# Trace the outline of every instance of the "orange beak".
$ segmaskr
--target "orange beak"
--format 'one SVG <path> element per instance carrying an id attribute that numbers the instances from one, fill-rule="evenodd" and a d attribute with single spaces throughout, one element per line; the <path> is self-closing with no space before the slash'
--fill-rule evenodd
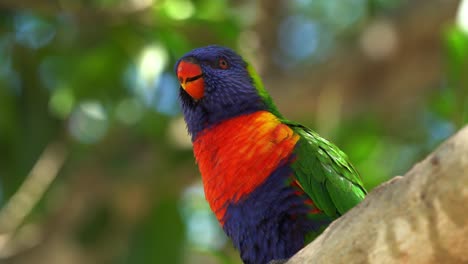
<path id="1" fill-rule="evenodd" d="M 197 100 L 201 99 L 204 95 L 204 84 L 203 73 L 201 67 L 196 63 L 191 60 L 181 60 L 177 67 L 177 76 L 181 86 L 193 99 Z"/>

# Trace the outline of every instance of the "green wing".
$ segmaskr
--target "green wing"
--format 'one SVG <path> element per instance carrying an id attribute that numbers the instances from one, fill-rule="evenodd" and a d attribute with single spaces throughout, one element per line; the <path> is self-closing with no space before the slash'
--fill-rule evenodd
<path id="1" fill-rule="evenodd" d="M 346 154 L 333 144 L 320 136 L 315 132 L 301 125 L 293 123 L 289 121 L 282 121 L 291 127 L 300 137 L 295 149 L 296 159 L 292 166 L 298 181 L 303 189 L 311 198 L 315 205 L 329 216 L 334 217 L 340 216 L 363 200 L 367 192 L 364 187 L 359 175 L 355 168 L 351 164 Z"/>

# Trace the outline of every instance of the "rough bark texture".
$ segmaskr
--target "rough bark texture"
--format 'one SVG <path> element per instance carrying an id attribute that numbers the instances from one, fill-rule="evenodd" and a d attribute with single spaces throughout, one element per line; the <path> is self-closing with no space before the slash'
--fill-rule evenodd
<path id="1" fill-rule="evenodd" d="M 361 204 L 330 225 L 323 234 L 289 260 L 287 264 L 309 263 L 468 263 L 468 125 L 454 136 L 443 144 L 423 161 L 416 165 L 403 177 L 398 177 L 373 190 Z"/>

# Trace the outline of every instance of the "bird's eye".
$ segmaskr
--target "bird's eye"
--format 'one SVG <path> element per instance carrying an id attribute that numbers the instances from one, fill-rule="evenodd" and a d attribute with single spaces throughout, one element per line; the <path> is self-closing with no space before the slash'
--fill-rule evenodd
<path id="1" fill-rule="evenodd" d="M 229 66 L 228 62 L 225 60 L 227 59 L 221 58 L 218 60 L 218 64 L 219 68 L 223 69 L 227 69 Z"/>

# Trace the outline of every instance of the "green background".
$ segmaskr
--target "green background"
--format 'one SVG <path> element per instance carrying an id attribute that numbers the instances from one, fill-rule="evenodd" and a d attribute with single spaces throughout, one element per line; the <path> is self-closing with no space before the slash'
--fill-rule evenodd
<path id="1" fill-rule="evenodd" d="M 240 263 L 238 255 L 219 227 L 203 197 L 203 191 L 177 100 L 179 86 L 173 72 L 174 61 L 193 48 L 211 44 L 226 45 L 238 51 L 257 68 L 280 110 L 288 118 L 307 125 L 335 143 L 346 152 L 362 175 L 365 185 L 370 189 L 396 175 L 402 175 L 468 121 L 468 26 L 463 27 L 460 20 L 468 18 L 468 14 L 457 13 L 459 1 L 436 1 L 360 0 L 231 1 L 185 0 L 58 0 L 54 1 L 13 0 L 0 2 L 0 263 Z"/>

